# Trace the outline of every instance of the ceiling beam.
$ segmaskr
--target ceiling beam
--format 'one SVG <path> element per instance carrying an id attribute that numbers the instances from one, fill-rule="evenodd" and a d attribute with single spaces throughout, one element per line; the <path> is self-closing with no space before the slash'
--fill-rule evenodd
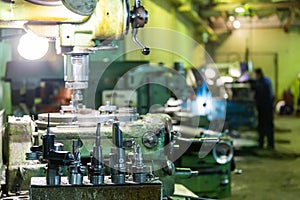
<path id="1" fill-rule="evenodd" d="M 203 32 L 205 32 L 209 34 L 209 38 L 211 41 L 215 41 L 217 40 L 217 36 L 213 29 L 208 25 L 207 25 L 206 21 L 202 19 L 198 12 L 196 11 L 194 6 L 192 4 L 191 0 L 167 0 L 171 3 L 177 7 L 177 11 L 182 14 L 182 15 L 193 23 L 197 28 L 195 28 L 197 36 L 198 35 L 202 35 Z"/>
<path id="2" fill-rule="evenodd" d="M 291 8 L 300 7 L 300 1 L 285 1 L 281 2 L 268 2 L 270 3 L 259 2 L 237 3 L 219 4 L 216 5 L 211 7 L 211 10 L 220 11 L 224 11 L 233 10 L 237 7 L 242 6 L 246 4 L 251 8 L 255 10 L 259 10 L 273 8 L 281 9 L 284 8 Z"/>

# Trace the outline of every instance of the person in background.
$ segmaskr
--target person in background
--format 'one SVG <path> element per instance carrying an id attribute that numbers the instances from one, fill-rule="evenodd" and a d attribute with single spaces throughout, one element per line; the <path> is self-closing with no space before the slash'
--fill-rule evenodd
<path id="1" fill-rule="evenodd" d="M 265 77 L 262 69 L 261 68 L 257 68 L 254 72 L 254 76 L 255 80 L 253 87 L 254 87 L 255 95 L 255 99 L 256 107 L 258 115 L 258 127 L 259 139 L 258 141 L 260 149 L 264 147 L 264 140 L 266 136 L 267 138 L 267 148 L 270 149 L 274 149 L 274 121 L 273 123 L 274 117 L 273 112 L 274 94 L 272 86 L 272 84 L 269 78 Z"/>

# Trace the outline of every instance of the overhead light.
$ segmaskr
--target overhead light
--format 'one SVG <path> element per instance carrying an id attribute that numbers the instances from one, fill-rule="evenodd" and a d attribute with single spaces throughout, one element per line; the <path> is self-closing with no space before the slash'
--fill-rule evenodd
<path id="1" fill-rule="evenodd" d="M 215 82 L 214 81 L 210 79 L 207 79 L 205 80 L 208 85 L 213 86 Z"/>
<path id="2" fill-rule="evenodd" d="M 17 48 L 19 55 L 28 60 L 36 60 L 41 58 L 46 55 L 47 51 L 48 53 L 49 44 L 48 39 L 44 38 L 45 37 L 40 37 L 31 32 L 28 32 L 22 36 L 19 41 L 19 43 Z"/>
<path id="3" fill-rule="evenodd" d="M 235 29 L 239 29 L 241 26 L 241 25 L 240 21 L 236 19 L 236 20 L 233 21 L 233 26 Z"/>
<path id="4" fill-rule="evenodd" d="M 229 21 L 231 21 L 231 22 L 235 20 L 235 17 L 231 15 L 230 17 L 229 15 L 229 19 L 228 17 Z"/>
<path id="5" fill-rule="evenodd" d="M 211 79 L 215 78 L 216 74 L 215 70 L 211 68 L 207 68 L 205 71 L 205 76 L 210 79 Z"/>
<path id="6" fill-rule="evenodd" d="M 239 20 L 234 16 L 232 16 L 232 15 L 228 17 L 227 26 L 231 28 L 233 27 L 235 29 L 239 29 L 241 25 Z"/>
<path id="7" fill-rule="evenodd" d="M 234 66 L 230 66 L 228 72 L 230 76 L 231 74 L 231 76 L 236 78 L 241 76 L 241 72 L 240 68 L 238 68 Z"/>
<path id="8" fill-rule="evenodd" d="M 224 76 L 220 77 L 222 82 L 225 83 L 230 83 L 234 81 L 233 77 L 229 76 Z"/>
<path id="9" fill-rule="evenodd" d="M 242 7 L 237 7 L 236 9 L 235 7 L 235 12 L 238 13 L 244 13 L 245 11 L 246 10 Z"/>

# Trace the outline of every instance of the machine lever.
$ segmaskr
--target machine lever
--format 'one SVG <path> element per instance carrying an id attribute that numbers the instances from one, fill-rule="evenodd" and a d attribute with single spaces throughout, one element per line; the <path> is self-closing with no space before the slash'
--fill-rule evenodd
<path id="1" fill-rule="evenodd" d="M 147 55 L 150 54 L 150 48 L 144 46 L 137 38 L 138 28 L 142 28 L 148 21 L 148 13 L 146 9 L 141 5 L 140 0 L 136 0 L 132 10 L 131 11 L 130 16 L 130 20 L 132 27 L 132 37 L 134 42 L 142 49 L 142 53 L 143 55 Z"/>
<path id="2" fill-rule="evenodd" d="M 136 36 L 138 31 L 138 30 L 139 29 L 136 28 L 132 29 L 132 37 L 134 42 L 142 49 L 142 53 L 143 55 L 147 55 L 150 54 L 150 48 L 146 47 L 138 40 Z"/>

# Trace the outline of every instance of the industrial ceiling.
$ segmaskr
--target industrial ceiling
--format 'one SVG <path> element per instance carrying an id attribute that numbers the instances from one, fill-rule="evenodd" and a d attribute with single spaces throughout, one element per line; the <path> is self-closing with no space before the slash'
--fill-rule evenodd
<path id="1" fill-rule="evenodd" d="M 178 7 L 178 11 L 182 13 L 199 27 L 197 32 L 207 32 L 210 36 L 210 40 L 216 40 L 218 34 L 232 31 L 234 28 L 231 23 L 235 19 L 241 20 L 241 28 L 283 28 L 283 30 L 287 32 L 292 30 L 296 30 L 300 32 L 300 0 L 168 0 L 169 2 Z"/>

